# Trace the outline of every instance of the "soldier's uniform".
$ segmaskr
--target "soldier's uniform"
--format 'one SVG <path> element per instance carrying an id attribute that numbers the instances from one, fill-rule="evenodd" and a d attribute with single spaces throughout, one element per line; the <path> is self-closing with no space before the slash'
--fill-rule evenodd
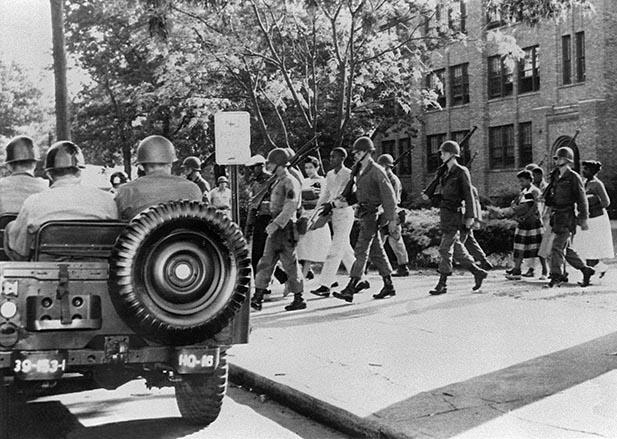
<path id="1" fill-rule="evenodd" d="M 211 189 L 209 183 L 203 178 L 199 172 L 195 171 L 191 173 L 185 177 L 191 182 L 195 183 L 198 186 L 202 193 L 202 195 L 207 195 L 210 191 Z"/>
<path id="2" fill-rule="evenodd" d="M 433 295 L 443 294 L 447 292 L 446 283 L 453 270 L 453 257 L 463 266 L 474 274 L 475 281 L 474 290 L 480 289 L 483 279 L 487 277 L 487 272 L 478 267 L 464 245 L 468 233 L 465 224 L 466 220 L 478 218 L 477 206 L 472 191 L 472 186 L 469 171 L 466 167 L 459 165 L 455 158 L 460 156 L 460 148 L 456 142 L 446 141 L 439 147 L 442 154 L 451 154 L 446 163 L 451 163 L 451 167 L 440 177 L 441 200 L 440 205 L 440 227 L 442 235 L 439 248 L 440 260 L 438 269 L 440 276 L 437 286 L 429 293 Z"/>
<path id="3" fill-rule="evenodd" d="M 179 176 L 168 175 L 162 172 L 155 172 L 151 173 L 119 187 L 115 199 L 122 219 L 130 220 L 139 213 L 149 207 L 162 203 L 178 200 L 185 200 L 202 201 L 202 192 L 197 185 Z"/>
<path id="4" fill-rule="evenodd" d="M 250 229 L 248 231 L 252 238 L 252 247 L 251 254 L 253 270 L 256 273 L 257 264 L 263 253 L 267 236 L 265 229 L 271 220 L 270 205 L 269 200 L 263 200 L 261 204 L 255 209 L 250 208 L 248 223 Z M 249 190 L 251 199 L 262 190 L 272 175 L 264 171 L 260 174 L 252 179 Z"/>
<path id="5" fill-rule="evenodd" d="M 407 264 L 409 263 L 409 258 L 402 236 L 402 226 L 397 215 L 397 219 L 398 239 L 388 234 L 387 239 L 390 246 L 397 260 L 398 267 L 397 271 L 392 276 L 405 276 L 409 275 Z M 402 185 L 400 180 L 388 165 L 390 161 L 386 159 L 385 164 L 382 164 L 391 183 L 395 194 L 397 206 L 401 203 L 402 189 Z M 391 155 L 387 157 L 391 160 Z"/>
<path id="6" fill-rule="evenodd" d="M 19 212 L 25 200 L 31 195 L 47 190 L 50 187 L 48 181 L 36 177 L 32 174 L 27 172 L 18 172 L 0 179 L 0 213 L 4 213 Z"/>
<path id="7" fill-rule="evenodd" d="M 564 259 L 575 268 L 582 271 L 584 277 L 583 284 L 587 285 L 594 271 L 591 267 L 587 267 L 580 257 L 570 246 L 572 237 L 576 230 L 577 222 L 575 207 L 578 211 L 578 221 L 584 221 L 588 220 L 588 203 L 583 183 L 580 175 L 567 166 L 562 175 L 558 171 L 553 175 L 545 193 L 546 205 L 550 207 L 550 223 L 551 229 L 555 236 L 552 245 L 550 263 L 550 273 L 551 281 L 548 285 L 553 286 L 565 280 L 563 271 Z M 568 154 L 569 150 L 562 153 L 561 148 L 556 152 L 556 158 L 563 157 L 572 161 L 573 153 Z"/>

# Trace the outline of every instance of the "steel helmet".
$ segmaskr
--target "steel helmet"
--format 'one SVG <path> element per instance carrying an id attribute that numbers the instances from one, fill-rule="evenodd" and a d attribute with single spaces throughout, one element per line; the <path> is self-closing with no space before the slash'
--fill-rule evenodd
<path id="1" fill-rule="evenodd" d="M 48 149 L 45 161 L 45 170 L 76 168 L 76 169 L 85 168 L 85 160 L 82 151 L 77 145 L 72 142 L 64 140 L 65 141 L 59 141 L 55 143 Z"/>
<path id="2" fill-rule="evenodd" d="M 289 154 L 285 149 L 281 148 L 273 148 L 268 154 L 267 158 L 267 162 L 271 163 L 278 166 L 287 166 L 289 163 Z"/>
<path id="3" fill-rule="evenodd" d="M 219 184 L 223 182 L 226 183 L 228 183 L 228 180 L 226 176 L 219 176 L 217 180 L 217 184 Z"/>
<path id="4" fill-rule="evenodd" d="M 9 141 L 6 147 L 6 155 L 5 162 L 7 164 L 20 161 L 37 161 L 36 151 L 33 140 L 29 137 L 25 136 L 17 136 Z"/>
<path id="5" fill-rule="evenodd" d="M 296 154 L 294 150 L 290 147 L 286 147 L 288 148 L 284 148 L 288 156 L 288 160 L 291 160 Z"/>
<path id="6" fill-rule="evenodd" d="M 377 162 L 379 164 L 382 166 L 386 167 L 393 167 L 394 165 L 394 161 L 393 157 L 389 154 L 383 154 L 378 157 Z"/>
<path id="7" fill-rule="evenodd" d="M 568 160 L 570 162 L 574 162 L 574 154 L 572 149 L 568 147 L 561 147 L 557 149 L 553 158 L 556 159 L 560 158 L 564 158 Z"/>
<path id="8" fill-rule="evenodd" d="M 174 146 L 169 140 L 162 136 L 158 135 L 151 135 L 142 140 L 139 144 L 137 150 L 137 163 L 140 164 L 156 163 L 161 164 L 170 164 L 177 160 Z"/>
<path id="9" fill-rule="evenodd" d="M 246 162 L 245 166 L 250 167 L 257 165 L 261 165 L 265 164 L 266 160 L 262 155 L 258 154 L 253 156 Z"/>
<path id="10" fill-rule="evenodd" d="M 457 157 L 460 157 L 460 147 L 458 143 L 449 139 L 441 144 L 439 150 L 442 152 L 446 152 L 451 154 Z"/>
<path id="11" fill-rule="evenodd" d="M 182 167 L 189 169 L 200 171 L 202 165 L 201 161 L 198 157 L 194 156 L 190 156 L 185 158 L 182 164 Z"/>
<path id="12" fill-rule="evenodd" d="M 110 177 L 110 182 L 112 185 L 117 184 L 124 184 L 128 181 L 128 177 L 127 176 L 124 172 L 120 171 L 116 172 L 114 172 Z"/>
<path id="13" fill-rule="evenodd" d="M 355 140 L 354 145 L 353 143 L 352 150 L 354 151 L 371 152 L 375 151 L 375 147 L 373 142 L 371 138 L 366 136 L 362 136 Z"/>

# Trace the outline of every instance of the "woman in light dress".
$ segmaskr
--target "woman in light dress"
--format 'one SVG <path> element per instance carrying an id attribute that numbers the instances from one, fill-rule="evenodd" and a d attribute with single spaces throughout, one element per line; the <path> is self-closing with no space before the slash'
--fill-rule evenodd
<path id="1" fill-rule="evenodd" d="M 302 271 L 304 276 L 308 279 L 312 278 L 311 266 L 313 262 L 324 262 L 327 256 L 330 247 L 331 239 L 329 227 L 322 227 L 313 231 L 309 231 L 300 237 L 297 248 L 297 255 L 302 264 Z M 302 203 L 304 210 L 303 216 L 310 218 L 314 213 L 321 189 L 325 182 L 325 177 L 318 175 L 319 167 L 319 160 L 314 157 L 308 157 L 304 165 L 304 169 L 307 177 L 304 180 L 302 186 Z"/>
<path id="2" fill-rule="evenodd" d="M 615 257 L 610 221 L 606 209 L 610 204 L 610 199 L 602 182 L 596 176 L 603 165 L 598 161 L 589 160 L 582 162 L 582 171 L 589 208 L 588 230 L 582 230 L 578 228 L 573 239 L 572 247 L 586 263 L 589 266 L 593 267 L 602 279 L 608 267 L 601 260 Z"/>

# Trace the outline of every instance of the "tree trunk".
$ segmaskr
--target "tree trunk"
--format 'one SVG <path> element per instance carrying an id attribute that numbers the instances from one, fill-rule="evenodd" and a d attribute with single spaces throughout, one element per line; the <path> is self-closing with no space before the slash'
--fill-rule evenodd
<path id="1" fill-rule="evenodd" d="M 55 82 L 56 133 L 58 140 L 70 140 L 70 128 L 69 119 L 68 96 L 66 74 L 66 62 L 64 32 L 63 0 L 50 0 L 51 10 L 53 45 L 53 51 Z"/>

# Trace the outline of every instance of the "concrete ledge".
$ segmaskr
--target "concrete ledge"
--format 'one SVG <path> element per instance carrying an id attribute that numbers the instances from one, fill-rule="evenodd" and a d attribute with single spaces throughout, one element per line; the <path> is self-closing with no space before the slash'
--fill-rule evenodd
<path id="1" fill-rule="evenodd" d="M 354 437 L 389 439 L 408 439 L 414 437 L 394 429 L 382 422 L 378 416 L 361 417 L 288 386 L 262 376 L 236 365 L 229 364 L 229 380 L 235 384 L 254 389 L 268 395 L 273 399 L 299 413 Z"/>

